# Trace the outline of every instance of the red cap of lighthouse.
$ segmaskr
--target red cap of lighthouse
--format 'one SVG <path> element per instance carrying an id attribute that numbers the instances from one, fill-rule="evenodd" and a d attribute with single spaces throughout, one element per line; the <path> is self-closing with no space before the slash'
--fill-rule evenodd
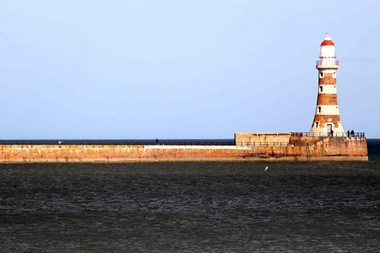
<path id="1" fill-rule="evenodd" d="M 328 33 L 326 33 L 326 36 L 324 40 L 321 44 L 321 48 L 323 46 L 335 46 L 335 45 L 331 38 L 330 38 Z"/>

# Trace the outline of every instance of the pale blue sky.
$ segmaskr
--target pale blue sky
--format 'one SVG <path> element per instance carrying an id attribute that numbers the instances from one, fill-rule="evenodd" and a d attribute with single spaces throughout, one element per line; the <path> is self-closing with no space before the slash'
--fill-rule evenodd
<path id="1" fill-rule="evenodd" d="M 364 130 L 370 138 L 380 137 L 380 90 L 379 85 L 380 63 L 380 0 L 311 1 L 193 0 L 189 1 L 149 0 L 67 0 L 63 1 L 39 0 L 0 0 L 0 139 L 93 138 L 131 139 L 136 138 L 233 138 L 234 132 L 309 131 L 314 116 L 317 93 L 317 72 L 315 65 L 319 52 L 319 46 L 328 30 L 335 43 L 341 67 L 337 75 L 339 106 L 344 129 Z"/>

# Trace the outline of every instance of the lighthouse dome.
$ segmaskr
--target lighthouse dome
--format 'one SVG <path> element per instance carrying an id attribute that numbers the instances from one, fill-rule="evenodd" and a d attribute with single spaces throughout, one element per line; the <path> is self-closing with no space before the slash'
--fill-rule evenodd
<path id="1" fill-rule="evenodd" d="M 332 41 L 330 37 L 326 37 L 325 39 L 321 44 L 321 46 L 335 46 L 334 42 Z"/>
<path id="2" fill-rule="evenodd" d="M 326 35 L 324 39 L 324 41 L 322 41 L 321 46 L 321 47 L 326 46 L 335 46 L 335 45 L 330 36 L 329 37 L 329 33 L 326 33 Z"/>

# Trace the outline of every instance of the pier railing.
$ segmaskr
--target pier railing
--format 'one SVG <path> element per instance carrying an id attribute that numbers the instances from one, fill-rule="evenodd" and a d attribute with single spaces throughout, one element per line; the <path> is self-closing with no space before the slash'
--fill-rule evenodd
<path id="1" fill-rule="evenodd" d="M 237 142 L 236 145 L 239 146 L 275 146 L 279 147 L 294 146 L 288 142 Z"/>
<path id="2" fill-rule="evenodd" d="M 51 139 L 49 140 L 0 140 L 0 145 L 179 145 L 202 146 L 212 145 L 215 146 L 230 146 L 235 145 L 235 139 L 116 139 L 88 140 L 84 140 L 56 139 Z"/>
<path id="3" fill-rule="evenodd" d="M 365 138 L 365 133 L 363 132 L 335 132 L 331 133 L 325 132 L 293 132 L 292 131 L 291 136 L 304 137 L 350 137 L 361 138 Z"/>

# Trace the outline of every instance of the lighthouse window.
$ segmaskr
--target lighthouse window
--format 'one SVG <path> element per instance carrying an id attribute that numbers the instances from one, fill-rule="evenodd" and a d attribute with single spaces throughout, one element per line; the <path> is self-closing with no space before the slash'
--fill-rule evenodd
<path id="1" fill-rule="evenodd" d="M 318 112 L 321 113 L 321 107 L 318 107 Z"/>
<path id="2" fill-rule="evenodd" d="M 323 91 L 323 87 L 321 85 L 320 87 L 320 92 L 322 92 Z"/>
<path id="3" fill-rule="evenodd" d="M 318 120 L 315 124 L 316 127 L 319 127 L 319 123 Z"/>
<path id="4" fill-rule="evenodd" d="M 324 76 L 323 72 L 320 73 L 320 78 L 323 78 Z"/>

